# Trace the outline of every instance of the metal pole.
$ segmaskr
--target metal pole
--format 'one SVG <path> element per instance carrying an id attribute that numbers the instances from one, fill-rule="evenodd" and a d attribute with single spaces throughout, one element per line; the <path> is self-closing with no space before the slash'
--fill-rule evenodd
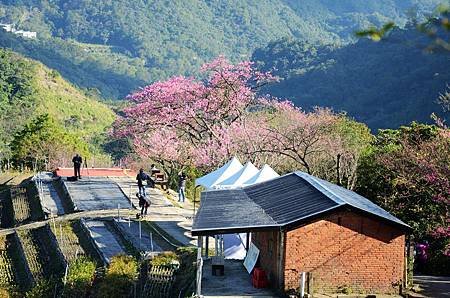
<path id="1" fill-rule="evenodd" d="M 141 223 L 141 218 L 139 221 L 139 249 L 141 252 L 141 238 L 142 234 Z"/>
<path id="2" fill-rule="evenodd" d="M 206 236 L 205 243 L 206 241 L 205 245 L 206 247 L 205 250 L 206 248 L 205 254 L 207 259 L 209 256 L 209 236 Z"/>
<path id="3" fill-rule="evenodd" d="M 248 231 L 246 234 L 246 249 L 248 252 L 249 246 L 250 239 L 248 238 L 250 238 L 250 234 Z"/>
<path id="4" fill-rule="evenodd" d="M 201 185 L 197 185 L 194 190 L 194 197 L 193 212 L 193 217 L 195 216 L 196 202 L 197 188 Z"/>
<path id="5" fill-rule="evenodd" d="M 154 251 L 153 242 L 152 236 L 152 232 L 150 232 L 150 236 L 151 246 L 151 251 L 153 252 Z"/>
<path id="6" fill-rule="evenodd" d="M 62 231 L 62 225 L 61 224 L 59 225 L 60 229 L 60 237 L 61 245 L 63 242 L 62 234 L 63 236 Z"/>
<path id="7" fill-rule="evenodd" d="M 68 262 L 65 269 L 64 280 L 64 285 L 66 285 L 68 272 L 69 266 Z"/>
<path id="8" fill-rule="evenodd" d="M 52 219 L 54 231 L 55 235 L 57 232 L 55 218 L 52 213 Z"/>
<path id="9" fill-rule="evenodd" d="M 119 222 L 120 220 L 120 203 L 118 203 L 117 212 L 117 218 Z"/>

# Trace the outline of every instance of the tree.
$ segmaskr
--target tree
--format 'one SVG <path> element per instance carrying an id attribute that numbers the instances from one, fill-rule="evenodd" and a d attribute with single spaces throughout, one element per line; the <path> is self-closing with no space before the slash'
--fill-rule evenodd
<path id="1" fill-rule="evenodd" d="M 48 114 L 43 114 L 33 119 L 23 127 L 24 128 L 15 134 L 11 143 L 11 149 L 14 155 L 13 156 L 17 163 L 22 162 L 36 170 L 42 167 L 46 169 L 49 167 L 58 166 L 64 159 L 68 159 L 75 151 L 85 155 L 88 153 L 87 145 L 75 136 L 71 135 L 63 130 Z"/>
<path id="2" fill-rule="evenodd" d="M 450 130 L 436 127 L 438 126 L 412 123 L 411 126 L 403 127 L 397 130 L 383 130 L 377 135 L 372 152 L 364 158 L 363 166 L 359 170 L 360 179 L 358 185 L 358 191 L 379 204 L 384 208 L 404 221 L 412 227 L 414 236 L 418 240 L 428 240 L 432 244 L 434 256 L 437 256 L 434 269 L 438 271 L 446 266 L 450 269 L 450 260 L 441 258 L 444 254 L 449 256 L 450 250 L 449 224 L 450 220 Z"/>
<path id="3" fill-rule="evenodd" d="M 192 78 L 176 77 L 150 85 L 130 96 L 132 105 L 124 110 L 124 117 L 115 123 L 115 137 L 131 137 L 134 151 L 140 156 L 158 162 L 172 179 L 180 168 L 194 166 L 205 171 L 213 169 L 234 155 L 252 161 L 258 165 L 269 162 L 278 170 L 283 172 L 295 169 L 303 169 L 309 173 L 324 177 L 333 176 L 332 180 L 340 182 L 346 181 L 348 187 L 353 187 L 356 177 L 355 173 L 361 151 L 370 139 L 370 133 L 366 126 L 357 124 L 343 115 L 336 114 L 329 110 L 320 109 L 307 113 L 295 107 L 288 101 L 280 101 L 268 96 L 262 97 L 257 95 L 256 90 L 274 78 L 268 73 L 262 73 L 255 70 L 250 62 L 242 62 L 235 65 L 231 64 L 222 56 L 200 68 L 207 80 L 199 81 Z M 332 166 L 334 175 L 326 173 Z"/>
<path id="4" fill-rule="evenodd" d="M 209 63 L 205 64 L 200 71 L 208 78 L 204 81 L 198 81 L 192 78 L 178 77 L 171 78 L 164 82 L 158 82 L 148 86 L 129 97 L 134 104 L 124 110 L 124 117 L 115 123 L 115 136 L 132 136 L 136 152 L 143 156 L 157 160 L 165 167 L 169 175 L 174 168 L 178 168 L 189 164 L 208 169 L 227 159 L 233 153 L 233 145 L 230 135 L 231 130 L 242 125 L 242 121 L 249 113 L 248 109 L 262 100 L 255 95 L 255 90 L 273 78 L 269 73 L 262 73 L 253 69 L 251 62 L 242 62 L 233 66 L 222 56 Z"/>

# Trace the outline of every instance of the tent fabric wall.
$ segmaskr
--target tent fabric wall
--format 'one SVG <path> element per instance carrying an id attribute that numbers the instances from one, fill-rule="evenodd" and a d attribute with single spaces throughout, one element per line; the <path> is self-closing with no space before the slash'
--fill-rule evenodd
<path id="1" fill-rule="evenodd" d="M 234 189 L 270 180 L 280 176 L 271 167 L 266 164 L 259 171 L 251 162 L 247 162 L 244 167 L 237 158 L 233 157 L 231 160 L 221 167 L 210 173 L 195 180 L 195 186 L 202 186 L 208 189 Z M 246 254 L 246 250 L 244 245 L 242 239 L 245 241 L 247 235 L 245 234 L 229 234 L 224 236 L 224 254 L 226 259 L 244 259 Z"/>
<path id="2" fill-rule="evenodd" d="M 247 181 L 256 175 L 260 171 L 250 162 L 249 162 L 245 164 L 245 165 L 242 169 L 227 179 L 215 185 L 214 188 L 219 189 L 230 189 L 240 187 L 244 184 L 243 183 Z"/>
<path id="3" fill-rule="evenodd" d="M 231 160 L 221 167 L 210 173 L 195 180 L 195 186 L 202 186 L 206 188 L 206 189 L 210 189 L 232 176 L 243 168 L 243 166 L 239 160 L 234 156 Z"/>
<path id="4" fill-rule="evenodd" d="M 243 183 L 243 186 L 246 186 L 263 182 L 279 177 L 279 174 L 274 171 L 269 165 L 265 164 L 258 173 L 257 173 L 252 177 Z"/>

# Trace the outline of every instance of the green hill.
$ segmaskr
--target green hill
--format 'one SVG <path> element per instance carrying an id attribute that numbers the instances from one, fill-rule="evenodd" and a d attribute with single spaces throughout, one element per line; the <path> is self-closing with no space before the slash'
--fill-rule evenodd
<path id="1" fill-rule="evenodd" d="M 82 142 L 81 146 L 89 146 L 92 153 L 99 152 L 99 146 L 106 131 L 111 125 L 115 118 L 115 113 L 107 106 L 96 99 L 90 97 L 63 79 L 57 71 L 49 69 L 41 63 L 26 58 L 8 50 L 0 49 L 0 155 L 2 159 L 11 157 L 14 153 L 9 145 L 17 133 L 21 132 L 43 115 L 48 115 L 51 128 L 63 137 L 71 136 L 71 140 Z"/>
<path id="2" fill-rule="evenodd" d="M 0 22 L 13 23 L 19 28 L 38 32 L 38 41 L 27 41 L 9 36 L 0 38 L 0 45 L 41 61 L 48 66 L 57 70 L 66 78 L 78 86 L 98 93 L 105 98 L 121 98 L 140 86 L 172 75 L 190 74 L 204 62 L 222 53 L 236 61 L 248 58 L 254 49 L 265 46 L 270 42 L 284 37 L 300 39 L 314 44 L 347 43 L 353 38 L 353 31 L 371 24 L 378 25 L 392 19 L 399 25 L 406 23 L 409 8 L 414 8 L 419 15 L 432 10 L 441 0 L 373 0 L 369 1 L 353 0 L 266 0 L 260 1 L 244 0 L 240 1 L 198 0 L 168 1 L 90 0 L 71 1 L 67 0 L 5 0 L 0 5 Z"/>
<path id="3" fill-rule="evenodd" d="M 372 129 L 385 128 L 395 128 L 413 121 L 432 122 L 430 116 L 433 112 L 444 116 L 442 108 L 436 103 L 439 93 L 445 92 L 450 76 L 450 53 L 445 51 L 426 52 L 426 48 L 430 45 L 430 39 L 412 27 L 404 30 L 395 30 L 387 39 L 377 43 L 364 39 L 360 40 L 355 44 L 350 44 L 342 47 L 318 46 L 296 40 L 283 39 L 255 51 L 252 58 L 263 70 L 273 70 L 283 80 L 268 87 L 263 91 L 278 97 L 291 99 L 297 105 L 307 109 L 317 106 L 331 107 L 338 111 L 345 111 L 356 119 L 369 125 Z"/>

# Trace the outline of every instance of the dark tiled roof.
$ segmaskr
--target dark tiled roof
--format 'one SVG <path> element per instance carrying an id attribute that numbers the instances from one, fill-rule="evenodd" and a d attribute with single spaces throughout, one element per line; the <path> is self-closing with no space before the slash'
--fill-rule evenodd
<path id="1" fill-rule="evenodd" d="M 352 191 L 329 182 L 319 178 L 312 176 L 302 172 L 296 172 L 296 175 L 306 180 L 318 190 L 323 193 L 340 204 L 346 204 L 353 207 L 372 214 L 404 226 L 409 227 L 407 224 L 402 221 L 369 200 L 362 196 Z"/>
<path id="2" fill-rule="evenodd" d="M 308 219 L 312 217 L 336 208 L 346 205 L 374 215 L 383 219 L 408 228 L 406 224 L 401 221 L 367 199 L 349 190 L 302 172 L 295 172 L 261 183 L 243 188 L 228 190 L 216 190 L 202 192 L 202 199 L 201 206 L 194 220 L 192 234 L 200 234 L 215 231 L 236 231 L 240 229 L 256 229 L 281 227 Z"/>
<path id="3" fill-rule="evenodd" d="M 273 227 L 278 225 L 270 216 L 265 213 L 263 209 L 250 199 L 242 189 L 234 189 L 232 190 L 215 190 L 202 192 L 202 201 L 201 206 L 194 220 L 193 230 L 198 229 L 206 231 L 211 230 L 235 229 L 239 228 L 260 227 Z"/>
<path id="4" fill-rule="evenodd" d="M 317 213 L 328 209 L 338 207 L 337 203 L 331 200 L 325 195 L 318 191 L 303 179 L 294 174 L 289 174 L 281 178 L 272 180 L 242 189 L 243 192 L 257 204 L 278 224 L 283 225 Z"/>

